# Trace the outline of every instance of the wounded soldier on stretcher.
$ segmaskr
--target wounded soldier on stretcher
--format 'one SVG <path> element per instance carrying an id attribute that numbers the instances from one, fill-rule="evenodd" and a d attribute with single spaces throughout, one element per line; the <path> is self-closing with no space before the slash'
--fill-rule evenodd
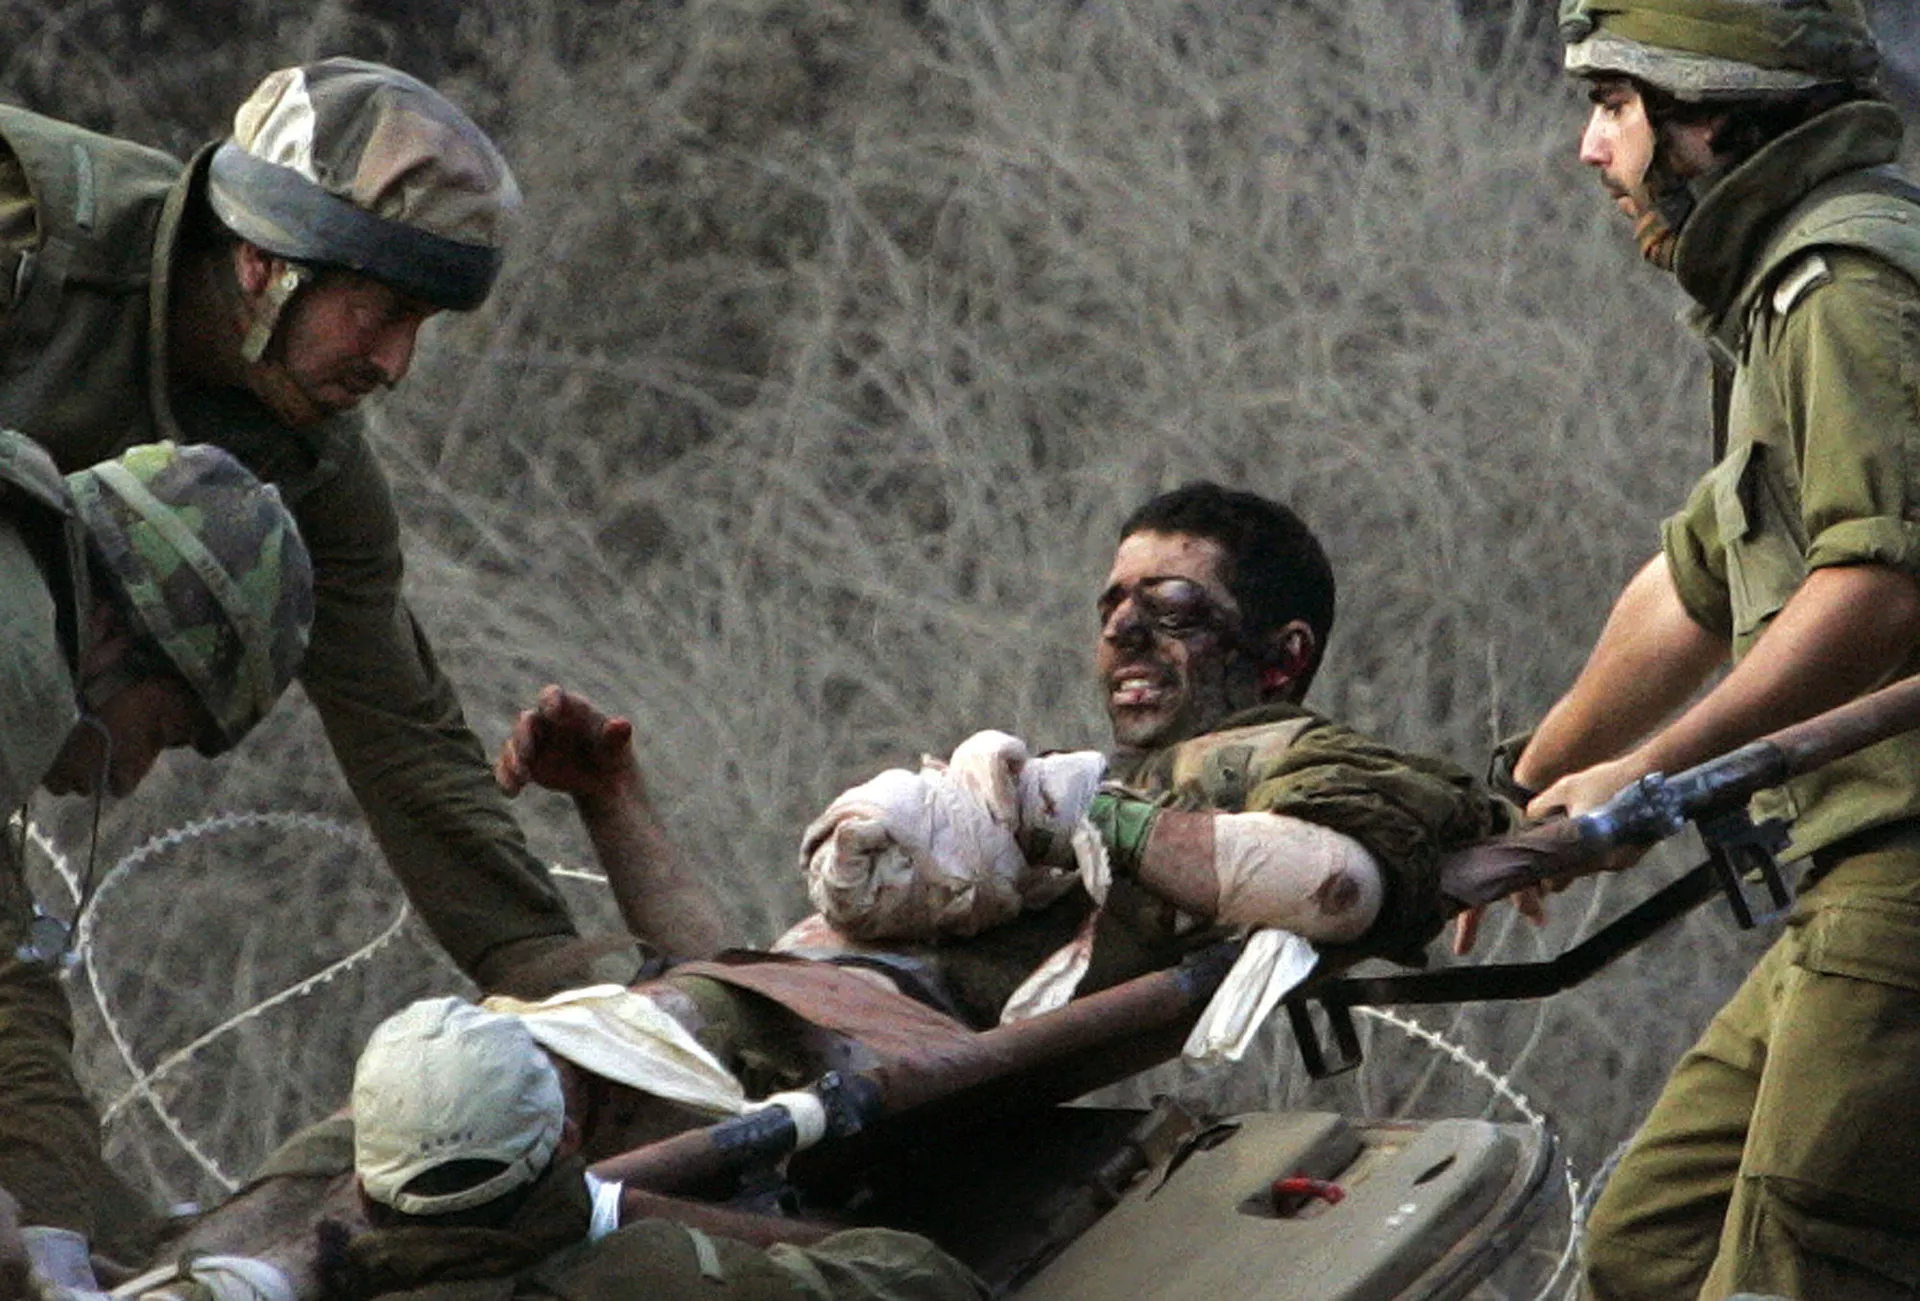
<path id="1" fill-rule="evenodd" d="M 629 724 L 554 686 L 520 716 L 496 772 L 509 792 L 535 784 L 572 795 L 629 928 L 658 957 L 650 980 L 567 993 L 537 1005 L 490 999 L 487 1008 L 514 1016 L 556 1060 L 581 1161 L 592 1161 L 751 1107 L 755 1099 L 810 1083 L 825 1070 L 931 1054 L 1003 1019 L 1026 1017 L 1162 966 L 1233 931 L 1273 937 L 1262 979 L 1272 986 L 1290 948 L 1412 959 L 1444 921 L 1440 855 L 1511 827 L 1514 809 L 1452 764 L 1402 754 L 1312 713 L 1300 703 L 1323 657 L 1335 603 L 1332 571 L 1315 537 L 1285 506 L 1202 482 L 1155 497 L 1127 519 L 1099 603 L 1095 672 L 1113 728 L 1113 753 L 1032 754 L 1013 736 L 982 732 L 962 743 L 949 760 L 885 773 L 841 795 L 805 832 L 800 860 L 817 909 L 766 952 L 721 951 L 721 912 L 707 884 L 676 859 L 645 793 Z M 251 1252 L 283 1231 L 285 1251 L 270 1250 L 299 1295 L 318 1295 L 315 1219 L 365 1224 L 366 1197 L 339 1191 L 353 1154 L 351 1123 L 339 1118 L 289 1142 L 248 1189 L 174 1249 Z M 1232 1054 L 1270 1001 L 1255 989 L 1200 1048 Z M 753 1237 L 756 1227 L 687 1215 L 629 1190 L 630 1214 L 670 1213 L 727 1236 Z M 439 1196 L 454 1173 L 424 1170 Z"/>
<path id="2" fill-rule="evenodd" d="M 781 936 L 773 950 L 860 970 L 976 1029 L 1028 1015 L 1169 963 L 1233 930 L 1280 930 L 1344 956 L 1414 957 L 1440 928 L 1447 910 L 1438 879 L 1442 854 L 1512 827 L 1515 809 L 1452 764 L 1398 752 L 1312 713 L 1301 702 L 1322 659 L 1334 613 L 1334 575 L 1316 538 L 1289 509 L 1256 495 L 1198 482 L 1151 499 L 1124 522 L 1111 570 L 1098 596 L 1094 673 L 1112 725 L 1113 751 L 1031 755 L 1019 739 L 988 731 L 965 740 L 947 761 L 888 771 L 842 794 L 804 833 L 800 862 L 817 913 Z M 571 793 L 631 930 L 658 953 L 703 958 L 720 948 L 720 913 L 707 882 L 677 863 L 647 799 L 625 720 L 607 718 L 582 699 L 551 686 L 519 720 L 495 770 L 509 792 L 531 784 Z"/>

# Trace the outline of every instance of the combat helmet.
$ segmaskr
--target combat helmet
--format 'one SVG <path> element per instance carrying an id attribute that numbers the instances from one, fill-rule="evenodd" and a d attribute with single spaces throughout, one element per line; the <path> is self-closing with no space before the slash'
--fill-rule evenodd
<path id="1" fill-rule="evenodd" d="M 427 84 L 385 65 L 346 58 L 334 58 L 271 72 L 237 110 L 231 137 L 214 150 L 208 167 L 207 196 L 217 220 L 241 238 L 288 262 L 345 268 L 371 277 L 402 293 L 447 310 L 468 311 L 484 303 L 498 273 L 507 230 L 521 202 L 516 182 L 496 146 L 464 112 Z"/>
<path id="2" fill-rule="evenodd" d="M 1879 51 L 1860 0 L 1562 0 L 1560 19 L 1567 71 L 1584 76 L 1618 75 L 1631 77 L 1687 102 L 1785 97 L 1828 86 L 1871 87 L 1879 64 Z"/>
<path id="3" fill-rule="evenodd" d="M 236 744 L 267 712 L 294 677 L 303 656 L 313 621 L 314 591 L 310 555 L 276 489 L 259 481 L 233 457 L 216 447 L 159 443 L 133 448 L 119 457 L 67 476 L 68 489 L 87 536 L 94 572 L 129 625 L 137 643 L 183 679 L 204 709 L 211 724 L 194 744 L 204 754 L 216 754 Z"/>

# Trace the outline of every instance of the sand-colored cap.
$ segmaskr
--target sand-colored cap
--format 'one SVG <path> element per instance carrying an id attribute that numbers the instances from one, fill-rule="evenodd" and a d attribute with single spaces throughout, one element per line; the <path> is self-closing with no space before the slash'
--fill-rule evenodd
<path id="1" fill-rule="evenodd" d="M 565 1105 L 557 1070 L 518 1018 L 485 1010 L 455 997 L 419 1000 L 377 1026 L 357 1063 L 352 1096 L 356 1171 L 369 1198 L 409 1215 L 435 1215 L 481 1206 L 535 1180 L 550 1164 L 565 1124 Z M 505 1169 L 468 1187 L 429 1193 L 407 1190 L 415 1180 L 450 1161 L 499 1161 Z"/>
<path id="2" fill-rule="evenodd" d="M 498 272 L 509 227 L 521 203 L 516 181 L 495 144 L 459 107 L 425 83 L 384 65 L 344 57 L 271 72 L 238 109 L 232 136 L 215 151 L 208 167 L 208 198 L 218 220 L 244 239 L 282 258 L 356 270 L 418 299 L 452 310 L 471 310 L 485 301 Z"/>

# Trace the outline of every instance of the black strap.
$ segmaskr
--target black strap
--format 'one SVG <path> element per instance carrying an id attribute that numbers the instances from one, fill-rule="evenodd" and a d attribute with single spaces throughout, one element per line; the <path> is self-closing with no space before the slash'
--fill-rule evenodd
<path id="1" fill-rule="evenodd" d="M 1544 997 L 1577 985 L 1720 891 L 1713 864 L 1703 862 L 1639 903 L 1608 925 L 1551 959 L 1535 962 L 1473 965 L 1423 972 L 1369 977 L 1342 976 L 1311 979 L 1291 998 L 1316 1000 L 1326 1004 L 1375 1006 L 1512 1000 Z"/>

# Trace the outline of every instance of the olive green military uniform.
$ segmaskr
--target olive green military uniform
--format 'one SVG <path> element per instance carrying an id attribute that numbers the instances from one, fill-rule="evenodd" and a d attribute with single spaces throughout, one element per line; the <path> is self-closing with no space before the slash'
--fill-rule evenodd
<path id="1" fill-rule="evenodd" d="M 1371 953 L 1404 954 L 1426 945 L 1444 923 L 1436 864 L 1443 853 L 1509 829 L 1515 810 L 1462 770 L 1446 761 L 1398 751 L 1297 705 L 1273 704 L 1235 714 L 1206 734 L 1161 750 L 1115 760 L 1110 777 L 1137 795 L 1178 811 L 1269 812 L 1326 827 L 1360 843 L 1381 868 L 1384 889 L 1380 915 L 1356 947 Z"/>
<path id="2" fill-rule="evenodd" d="M 975 1301 L 988 1295 L 970 1271 L 922 1237 L 873 1227 L 847 1230 L 804 1248 L 782 1244 L 765 1250 L 662 1220 L 641 1220 L 589 1242 L 590 1201 L 579 1157 L 557 1160 L 504 1225 L 492 1229 L 409 1226 L 368 1232 L 349 1243 L 329 1271 L 350 1297 L 397 1296 L 426 1301 L 507 1301 L 542 1298 L 570 1301 L 627 1301 L 638 1298 L 711 1298 L 715 1301 Z M 341 1116 L 304 1130 L 270 1158 L 258 1176 L 335 1176 L 353 1168 L 352 1122 Z"/>
<path id="3" fill-rule="evenodd" d="M 364 419 L 348 413 L 302 429 L 286 428 L 244 392 L 192 389 L 170 377 L 165 334 L 171 277 L 195 214 L 203 213 L 207 150 L 186 167 L 164 154 L 0 105 L 0 424 L 20 428 L 47 447 L 64 470 L 79 469 L 135 444 L 159 439 L 217 443 L 281 491 L 299 522 L 317 572 L 317 614 L 302 680 L 320 715 L 340 764 L 399 880 L 441 944 L 464 970 L 488 983 L 509 961 L 570 939 L 574 927 L 544 868 L 532 857 L 493 783 L 482 751 L 403 596 L 399 525 L 389 484 L 370 448 Z"/>
<path id="4" fill-rule="evenodd" d="M 20 1201 L 23 1223 L 73 1229 L 88 1234 L 110 1251 L 137 1246 L 146 1227 L 146 1214 L 101 1159 L 98 1117 L 79 1086 L 71 1065 L 72 1027 L 68 1002 L 52 967 L 19 961 L 12 955 L 26 940 L 33 907 L 18 857 L 18 832 L 0 831 L 0 1185 Z M 73 672 L 59 629 L 57 612 L 63 603 L 70 618 L 74 602 L 70 592 L 54 593 L 59 568 L 49 549 L 58 542 L 61 517 L 48 495 L 65 493 L 58 477 L 30 445 L 15 446 L 16 435 L 0 432 L 0 610 L 7 612 L 0 620 L 0 809 L 19 810 L 52 764 L 78 715 Z M 13 480 L 20 473 L 38 480 L 32 493 Z M 38 459 L 45 472 L 34 477 L 28 459 Z"/>
<path id="5" fill-rule="evenodd" d="M 1782 936 L 1678 1066 L 1595 1211 L 1588 1234 L 1589 1284 L 1596 1297 L 1723 1297 L 1741 1290 L 1809 1298 L 1912 1297 L 1920 1287 L 1920 736 L 1884 742 L 1798 781 L 1754 812 L 1794 818 L 1794 852 L 1811 856 L 1810 882 Z M 1725 412 L 1726 454 L 1665 529 L 1665 551 L 1683 602 L 1697 623 L 1728 636 L 1736 659 L 1747 652 L 1814 568 L 1875 563 L 1920 576 L 1920 210 L 1878 171 L 1898 154 L 1899 121 L 1890 108 L 1862 102 L 1827 112 L 1748 158 L 1704 197 L 1680 235 L 1675 273 L 1703 308 L 1700 322 L 1732 369 Z"/>

